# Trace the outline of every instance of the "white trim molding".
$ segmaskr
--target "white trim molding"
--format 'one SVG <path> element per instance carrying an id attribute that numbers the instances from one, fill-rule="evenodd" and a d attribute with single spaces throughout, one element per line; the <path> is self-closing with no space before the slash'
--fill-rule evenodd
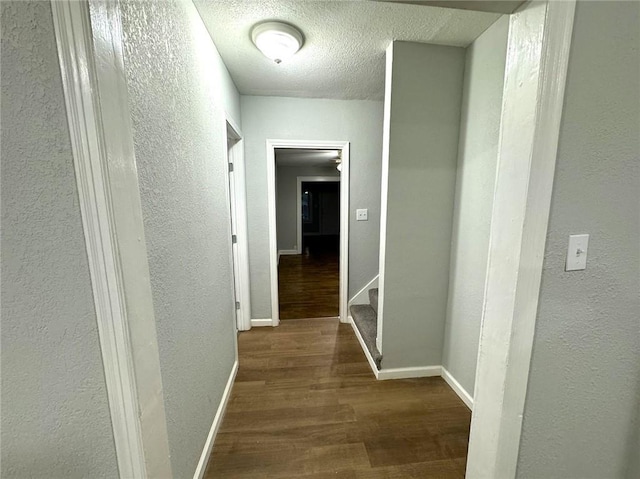
<path id="1" fill-rule="evenodd" d="M 349 323 L 350 323 L 355 334 L 372 371 L 376 378 L 378 378 L 378 370 L 374 360 L 369 351 L 352 317 L 350 315 L 348 318 Z"/>
<path id="2" fill-rule="evenodd" d="M 231 395 L 233 386 L 238 369 L 239 364 L 237 358 L 232 368 L 220 402 L 212 423 L 206 442 L 194 474 L 194 479 L 203 479 L 213 447 L 215 439 L 222 422 L 225 411 Z"/>
<path id="3" fill-rule="evenodd" d="M 393 58 L 393 41 L 386 47 L 385 60 L 386 67 L 385 72 L 385 92 L 383 110 L 383 129 L 381 183 L 380 237 L 379 244 L 379 279 L 378 284 L 379 292 L 378 301 L 376 346 L 379 352 L 383 353 L 382 343 L 384 324 L 385 271 L 388 205 L 389 164 L 390 150 L 391 112 L 392 86 Z"/>
<path id="4" fill-rule="evenodd" d="M 370 281 L 349 300 L 349 308 L 351 305 L 364 304 L 369 304 L 369 300 L 368 291 L 371 289 L 378 287 L 379 275 L 377 275 Z"/>
<path id="5" fill-rule="evenodd" d="M 231 129 L 234 134 L 237 138 L 238 139 L 242 139 L 243 137 L 240 126 L 238 125 L 233 117 L 229 112 L 225 110 L 224 116 L 226 120 L 226 122 Z"/>
<path id="6" fill-rule="evenodd" d="M 261 319 L 251 319 L 251 327 L 257 327 L 276 326 L 271 318 L 263 318 L 265 319 L 259 318 Z"/>
<path id="7" fill-rule="evenodd" d="M 297 187 L 296 204 L 296 209 L 297 215 L 296 222 L 297 254 L 302 254 L 302 186 L 301 188 L 302 182 L 340 182 L 340 176 L 298 176 L 296 180 Z"/>
<path id="8" fill-rule="evenodd" d="M 493 205 L 487 275 L 476 377 L 466 478 L 515 478 L 537 311 L 547 229 L 575 8 L 575 0 L 562 1 L 528 2 L 510 18 L 497 173 Z"/>
<path id="9" fill-rule="evenodd" d="M 117 0 L 80 2 L 72 0 L 52 1 L 53 17 L 75 168 L 81 213 L 91 277 L 119 475 L 126 478 L 171 477 L 171 471 L 157 339 L 138 181 L 124 67 L 120 10 Z"/>
<path id="10" fill-rule="evenodd" d="M 289 250 L 278 250 L 278 258 L 283 255 L 296 255 L 300 254 L 297 249 L 291 249 Z"/>
<path id="11" fill-rule="evenodd" d="M 379 380 L 400 379 L 417 378 L 441 376 L 441 365 L 435 365 L 433 366 L 426 366 L 382 369 L 378 371 L 377 377 Z"/>
<path id="12" fill-rule="evenodd" d="M 465 404 L 469 409 L 473 410 L 473 398 L 455 378 L 451 374 L 443 365 L 442 370 L 442 376 L 443 378 Z"/>
<path id="13" fill-rule="evenodd" d="M 442 372 L 442 368 L 440 365 L 434 366 L 411 367 L 401 368 L 382 369 L 378 370 L 374 361 L 352 317 L 350 315 L 347 321 L 351 324 L 352 328 L 373 373 L 378 380 L 405 379 L 427 377 L 441 376 Z"/>
<path id="14" fill-rule="evenodd" d="M 342 151 L 342 168 L 340 178 L 340 276 L 339 311 L 340 321 L 348 324 L 348 283 L 349 229 L 349 183 L 350 145 L 348 141 L 294 140 L 288 140 L 266 139 L 268 198 L 269 233 L 270 262 L 271 304 L 273 326 L 277 326 L 279 322 L 278 267 L 277 231 L 276 212 L 276 189 L 275 178 L 276 174 L 275 149 L 283 148 L 334 149 Z"/>
<path id="15" fill-rule="evenodd" d="M 236 321 L 238 330 L 247 330 L 251 329 L 250 307 L 251 303 L 250 294 L 250 280 L 248 238 L 244 149 L 244 141 L 241 131 L 230 116 L 226 114 L 227 146 L 226 150 L 228 162 L 233 164 L 233 168 L 229 167 L 229 182 L 226 188 L 231 209 L 231 234 L 236 236 L 236 244 L 230 239 L 230 247 L 233 252 L 234 288 L 237 300 L 240 304 L 240 308 L 236 310 Z"/>

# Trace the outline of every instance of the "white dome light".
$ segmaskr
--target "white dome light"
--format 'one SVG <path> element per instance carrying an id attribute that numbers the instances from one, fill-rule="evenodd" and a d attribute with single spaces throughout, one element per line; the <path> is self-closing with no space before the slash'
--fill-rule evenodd
<path id="1" fill-rule="evenodd" d="M 254 26 L 251 33 L 252 40 L 258 49 L 268 58 L 278 64 L 294 55 L 302 46 L 304 41 L 302 33 L 296 28 L 290 25 L 280 22 L 266 22 Z"/>

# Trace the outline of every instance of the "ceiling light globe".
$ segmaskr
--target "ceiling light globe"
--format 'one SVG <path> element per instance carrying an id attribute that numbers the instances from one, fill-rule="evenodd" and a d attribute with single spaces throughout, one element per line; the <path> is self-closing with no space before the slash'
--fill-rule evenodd
<path id="1" fill-rule="evenodd" d="M 261 52 L 268 58 L 279 64 L 294 55 L 302 47 L 304 40 L 301 32 L 296 28 L 290 25 L 279 22 L 266 22 L 254 26 L 251 33 L 252 41 Z"/>

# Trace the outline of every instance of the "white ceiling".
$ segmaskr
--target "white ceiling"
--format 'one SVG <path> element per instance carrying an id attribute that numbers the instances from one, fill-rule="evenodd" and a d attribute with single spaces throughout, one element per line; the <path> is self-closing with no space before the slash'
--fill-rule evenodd
<path id="1" fill-rule="evenodd" d="M 379 1 L 403 3 L 423 5 L 439 6 L 449 8 L 455 8 L 500 13 L 508 14 L 512 13 L 527 1 L 525 0 L 438 0 L 373 0 Z"/>
<path id="2" fill-rule="evenodd" d="M 336 167 L 336 160 L 340 155 L 340 150 L 311 149 L 275 149 L 275 159 L 277 166 L 313 166 Z"/>
<path id="3" fill-rule="evenodd" d="M 499 18 L 501 14 L 420 5 L 366 1 L 335 0 L 331 1 L 285 0 L 193 0 L 197 7 L 233 79 L 241 94 L 256 95 L 346 99 L 383 99 L 384 86 L 385 50 L 392 40 L 398 40 L 466 47 Z M 250 31 L 254 24 L 266 20 L 281 20 L 296 25 L 305 34 L 305 45 L 292 59 L 277 65 L 262 55 L 251 42 Z"/>

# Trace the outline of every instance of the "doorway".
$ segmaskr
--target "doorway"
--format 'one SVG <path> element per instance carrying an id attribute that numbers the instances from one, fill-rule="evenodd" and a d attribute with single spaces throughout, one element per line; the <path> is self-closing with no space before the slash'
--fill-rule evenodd
<path id="1" fill-rule="evenodd" d="M 298 319 L 316 317 L 339 317 L 342 322 L 347 322 L 348 279 L 349 161 L 349 143 L 342 141 L 311 141 L 267 140 L 268 186 L 272 317 L 274 326 L 278 325 L 280 319 Z"/>
<path id="2" fill-rule="evenodd" d="M 238 127 L 234 125 L 231 119 L 226 118 L 227 140 L 228 184 L 228 194 L 230 210 L 230 216 L 233 282 L 236 317 L 236 327 L 240 331 L 251 329 L 250 306 L 250 292 L 246 211 L 246 205 L 243 145 L 242 135 Z"/>
<path id="3" fill-rule="evenodd" d="M 334 318 L 339 317 L 339 267 L 340 239 L 340 176 L 335 164 L 325 165 L 290 165 L 282 164 L 282 157 L 290 159 L 291 155 L 280 155 L 276 151 L 278 248 L 287 247 L 287 241 L 296 240 L 296 247 L 290 251 L 278 249 L 279 311 L 280 319 Z M 339 161 L 339 150 L 307 150 L 303 158 L 307 159 L 309 154 L 319 154 L 329 157 L 328 162 Z M 328 174 L 331 176 L 297 176 L 309 172 Z M 295 193 L 294 198 L 289 193 Z"/>
<path id="4" fill-rule="evenodd" d="M 329 253 L 339 256 L 340 218 L 340 176 L 297 176 L 297 236 L 298 254 L 310 255 L 312 253 L 316 254 Z"/>

